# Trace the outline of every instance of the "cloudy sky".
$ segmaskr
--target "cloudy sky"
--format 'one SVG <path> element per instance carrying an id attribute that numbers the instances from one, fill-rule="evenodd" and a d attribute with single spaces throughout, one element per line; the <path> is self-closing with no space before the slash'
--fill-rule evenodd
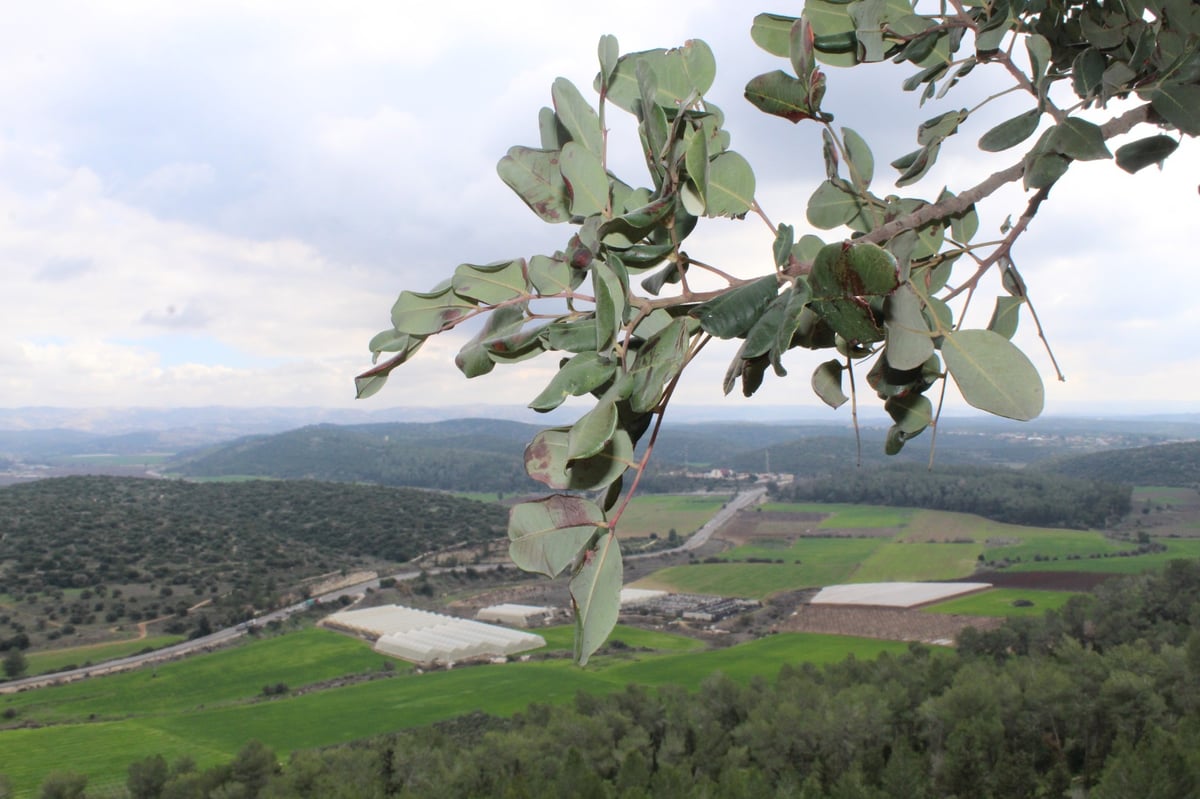
<path id="1" fill-rule="evenodd" d="M 625 52 L 704 38 L 717 54 L 718 78 L 709 98 L 726 110 L 734 146 L 758 168 L 760 201 L 774 222 L 790 222 L 805 233 L 804 204 L 822 177 L 818 131 L 754 113 L 740 97 L 746 79 L 785 64 L 757 50 L 748 37 L 753 12 L 717 2 L 610 2 L 598 7 L 537 2 L 448 4 L 259 2 L 24 3 L 7 10 L 0 51 L 0 406 L 353 405 L 353 376 L 370 365 L 367 340 L 388 324 L 388 310 L 400 289 L 430 289 L 456 266 L 555 251 L 570 231 L 540 223 L 496 177 L 495 163 L 512 144 L 537 145 L 536 117 L 558 75 L 590 92 L 598 36 L 612 32 Z M 1200 359 L 1194 345 L 1200 268 L 1189 242 L 1200 214 L 1200 148 L 1190 141 L 1158 171 L 1129 176 L 1107 163 L 1080 164 L 1054 192 L 1016 254 L 1068 382 L 1059 385 L 1028 324 L 1019 339 L 1047 381 L 1048 413 L 1118 403 L 1130 411 L 1200 408 Z M 987 75 L 923 109 L 897 86 L 911 70 L 880 67 L 831 72 L 826 108 L 869 139 L 881 164 L 915 148 L 915 124 L 942 111 L 974 103 L 987 93 Z M 462 338 L 433 339 L 370 403 L 373 408 L 490 402 L 523 404 L 539 392 L 550 365 L 528 362 L 467 382 L 451 364 Z M 688 252 L 745 277 L 769 270 L 771 236 L 761 221 L 709 221 Z M 942 185 L 962 189 L 1012 159 L 983 163 L 973 142 L 990 124 L 973 119 L 924 184 L 908 191 L 935 196 Z M 793 378 L 765 386 L 756 403 L 817 405 L 806 384 L 818 357 L 799 352 L 788 361 Z M 713 347 L 713 358 L 685 383 L 687 403 L 717 403 L 728 349 Z M 614 164 L 637 164 L 636 147 L 624 123 L 613 122 Z M 986 232 L 1024 205 L 1018 191 L 983 213 Z M 983 326 L 990 311 L 990 293 L 974 320 Z M 997 119 L 1024 109 L 1020 104 L 996 109 Z M 796 14 L 798 3 L 781 3 L 774 10 Z"/>

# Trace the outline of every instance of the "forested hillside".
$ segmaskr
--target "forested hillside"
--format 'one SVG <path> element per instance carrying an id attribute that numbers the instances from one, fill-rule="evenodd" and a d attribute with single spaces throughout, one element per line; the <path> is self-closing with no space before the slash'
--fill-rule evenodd
<path id="1" fill-rule="evenodd" d="M 1162 573 L 1106 582 L 1094 596 L 1076 597 L 1060 612 L 1012 620 L 995 632 L 966 634 L 958 651 L 933 651 L 915 644 L 906 655 L 854 660 L 823 668 L 784 666 L 776 681 L 739 682 L 715 673 L 697 692 L 629 686 L 621 694 L 599 697 L 581 693 L 573 706 L 534 706 L 510 720 L 479 716 L 345 747 L 298 753 L 282 767 L 262 744 L 250 743 L 232 763 L 203 771 L 179 769 L 152 755 L 130 767 L 130 783 L 152 788 L 144 796 L 196 797 L 231 794 L 266 797 L 613 797 L 618 799 L 787 796 L 802 799 L 929 799 L 952 796 L 996 799 L 1085 795 L 1093 799 L 1196 796 L 1200 787 L 1200 634 L 1191 625 L 1200 615 L 1200 562 L 1176 560 Z"/>
<path id="2" fill-rule="evenodd" d="M 371 563 L 405 561 L 428 550 L 503 536 L 507 512 L 498 506 L 426 491 L 304 481 L 258 481 L 201 483 L 114 477 L 68 477 L 0 488 L 0 596 L 11 596 L 14 604 L 5 610 L 0 639 L 23 632 L 37 642 L 64 626 L 128 622 L 175 613 L 208 599 L 222 622 L 243 615 L 247 606 L 260 606 L 301 578 Z M 29 613 L 44 614 L 40 631 L 29 622 Z"/>
<path id="3" fill-rule="evenodd" d="M 873 504 L 973 513 L 990 519 L 1017 524 L 1085 529 L 1102 527 L 1130 513 L 1131 486 L 1089 479 L 1078 479 L 1039 471 L 961 466 L 931 470 L 914 464 L 897 464 L 893 466 L 836 470 L 823 476 L 801 479 L 776 491 L 777 496 L 783 500 Z"/>
<path id="4" fill-rule="evenodd" d="M 1071 477 L 1122 482 L 1137 485 L 1200 487 L 1200 442 L 1194 441 L 1142 447 L 1079 455 L 1055 459 L 1039 466 L 1043 470 Z"/>
<path id="5" fill-rule="evenodd" d="M 528 491 L 538 487 L 523 471 L 523 448 L 538 430 L 535 426 L 497 420 L 462 420 L 428 425 L 402 423 L 352 426 L 317 425 L 271 436 L 252 437 L 186 456 L 170 467 L 171 472 L 187 476 L 251 475 L 288 479 L 307 479 L 471 491 Z"/>

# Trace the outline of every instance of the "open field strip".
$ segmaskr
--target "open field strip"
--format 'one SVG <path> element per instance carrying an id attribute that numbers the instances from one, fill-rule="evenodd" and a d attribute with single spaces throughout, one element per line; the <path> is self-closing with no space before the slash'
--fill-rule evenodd
<path id="1" fill-rule="evenodd" d="M 1136 574 L 1151 569 L 1163 568 L 1170 560 L 1185 558 L 1200 558 L 1200 539 L 1186 538 L 1180 539 L 1159 538 L 1155 539 L 1167 547 L 1166 552 L 1152 553 L 1130 557 L 1091 558 L 1085 557 L 1079 559 L 1036 562 L 1024 561 L 1010 565 L 1006 570 L 1016 572 L 1045 571 L 1074 571 L 1113 574 Z"/>
<path id="2" fill-rule="evenodd" d="M 1062 608 L 1074 593 L 1062 591 L 1006 589 L 992 589 L 967 596 L 953 599 L 923 608 L 923 612 L 932 613 L 995 617 L 1040 616 L 1048 610 Z M 1013 606 L 1016 600 L 1026 600 L 1032 602 L 1031 606 Z"/>
<path id="3" fill-rule="evenodd" d="M 916 511 L 907 508 L 831 503 L 790 503 L 768 502 L 761 505 L 762 513 L 816 513 L 828 516 L 817 525 L 822 528 L 846 529 L 857 528 L 898 527 L 905 525 Z"/>
<path id="4" fill-rule="evenodd" d="M 1030 528 L 1016 528 L 1012 536 L 1021 538 L 1021 543 L 1017 544 L 987 547 L 984 555 L 990 560 L 1031 561 L 1038 557 L 1062 560 L 1072 556 L 1086 557 L 1094 553 L 1099 554 L 1132 550 L 1136 545 L 1130 542 L 1111 540 L 1099 532 Z"/>
<path id="5" fill-rule="evenodd" d="M 171 704 L 160 696 L 147 715 L 90 723 L 79 722 L 0 732 L 0 773 L 9 774 L 19 795 L 34 790 L 48 772 L 65 768 L 89 775 L 92 787 L 122 784 L 129 762 L 161 751 L 169 760 L 186 753 L 202 767 L 230 758 L 250 739 L 259 739 L 283 757 L 293 750 L 333 744 L 425 724 L 475 711 L 509 716 L 535 702 L 566 702 L 579 691 L 608 694 L 632 682 L 647 685 L 677 684 L 693 689 L 717 669 L 737 679 L 773 676 L 784 662 L 833 662 L 847 656 L 872 657 L 883 651 L 903 651 L 905 644 L 833 636 L 784 634 L 720 650 L 691 652 L 695 642 L 680 643 L 680 637 L 623 628 L 615 634 L 631 646 L 653 644 L 668 654 L 627 653 L 601 656 L 584 670 L 565 659 L 527 662 L 408 675 L 269 700 L 246 702 L 254 695 L 241 659 L 262 663 L 255 682 L 286 669 L 288 660 L 301 659 L 320 637 L 344 640 L 379 661 L 364 644 L 321 630 L 296 633 L 171 665 L 182 667 L 175 680 L 199 682 L 217 700 L 195 703 L 195 695 Z M 111 713 L 122 704 L 127 715 L 140 693 L 137 685 L 126 685 L 123 693 L 102 686 L 117 676 L 86 681 L 93 695 L 67 701 L 70 712 L 47 715 L 73 717 L 98 703 Z M 83 685 L 39 690 L 49 698 L 34 705 L 44 710 L 61 693 Z M 227 660 L 244 672 L 225 686 L 220 677 Z M 570 626 L 564 632 L 550 631 L 549 639 L 569 637 Z M 219 704 L 236 695 L 242 702 Z M 272 643 L 268 653 L 259 648 Z"/>
<path id="6" fill-rule="evenodd" d="M 786 563 L 705 563 L 665 568 L 630 585 L 639 588 L 656 588 L 688 593 L 716 594 L 733 597 L 762 598 L 779 591 L 808 587 L 817 587 L 846 580 L 857 565 L 880 543 L 878 539 L 807 539 L 786 550 L 765 549 L 751 546 L 746 552 L 769 552 L 764 557 L 785 559 Z M 728 552 L 726 557 L 735 557 L 741 548 Z M 801 560 L 800 564 L 795 562 L 797 555 Z"/>
<path id="7" fill-rule="evenodd" d="M 146 649 L 158 649 L 186 640 L 183 635 L 162 635 L 143 638 L 133 638 L 128 640 L 27 653 L 28 668 L 25 676 L 33 676 L 89 662 L 95 663 L 120 658 L 140 652 Z"/>
<path id="8" fill-rule="evenodd" d="M 617 532 L 621 538 L 636 537 L 644 538 L 655 532 L 662 539 L 667 538 L 670 529 L 674 529 L 681 538 L 688 536 L 709 521 L 731 496 L 724 494 L 711 495 L 701 494 L 697 495 L 636 495 L 621 517 Z"/>
<path id="9" fill-rule="evenodd" d="M 885 542 L 876 548 L 851 575 L 848 582 L 936 581 L 967 577 L 974 573 L 982 546 L 971 543 L 907 543 Z"/>

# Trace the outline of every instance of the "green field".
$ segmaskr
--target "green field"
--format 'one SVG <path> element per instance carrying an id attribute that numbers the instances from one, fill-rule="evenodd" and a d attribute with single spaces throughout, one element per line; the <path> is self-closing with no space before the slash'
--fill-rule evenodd
<path id="1" fill-rule="evenodd" d="M 302 631 L 142 671 L 1 697 L 0 707 L 17 709 L 20 720 L 37 719 L 51 726 L 0 731 L 0 773 L 8 774 L 19 794 L 33 791 L 48 772 L 65 767 L 89 775 L 91 788 L 122 784 L 128 762 L 160 752 L 170 760 L 187 753 L 202 767 L 230 758 L 249 740 L 258 738 L 282 756 L 293 750 L 334 744 L 477 711 L 509 716 L 535 702 L 566 702 L 578 692 L 605 693 L 619 690 L 629 683 L 648 685 L 677 684 L 693 689 L 717 669 L 736 679 L 773 676 L 783 663 L 838 661 L 850 654 L 870 658 L 884 651 L 903 652 L 905 644 L 833 636 L 785 634 L 725 649 L 698 652 L 694 641 L 678 636 L 621 628 L 614 635 L 632 646 L 651 646 L 658 652 L 599 656 L 584 670 L 564 658 L 413 674 L 267 700 L 257 698 L 263 684 L 283 681 L 295 688 L 310 680 L 379 669 L 382 660 L 365 643 L 322 630 Z M 554 649 L 570 645 L 571 627 L 545 631 Z"/>
<path id="2" fill-rule="evenodd" d="M 782 558 L 785 563 L 702 563 L 665 568 L 633 584 L 637 587 L 668 588 L 675 591 L 752 598 L 762 598 L 780 591 L 806 587 L 818 587 L 850 580 L 858 564 L 880 545 L 880 539 L 835 539 L 811 538 L 799 541 L 785 550 L 754 545 L 735 548 L 717 559 L 729 560 L 749 557 Z"/>
<path id="3" fill-rule="evenodd" d="M 128 656 L 149 649 L 159 649 L 185 640 L 183 635 L 163 635 L 95 645 L 34 652 L 26 654 L 28 664 L 26 676 L 32 676 L 62 669 L 69 666 L 79 666 L 89 662 L 96 663 Z"/>
<path id="4" fill-rule="evenodd" d="M 893 541 L 884 543 L 873 551 L 870 555 L 853 574 L 850 582 L 924 581 L 953 579 L 968 576 L 974 572 L 981 547 L 976 544 L 948 543 L 900 543 Z"/>
<path id="5" fill-rule="evenodd" d="M 1185 558 L 1200 558 L 1200 539 L 1157 539 L 1167 547 L 1165 552 L 1148 554 L 1131 557 L 1086 558 L 1048 562 L 1024 562 L 1011 565 L 1007 570 L 1023 572 L 1034 571 L 1057 571 L 1090 572 L 1113 574 L 1136 574 L 1151 569 L 1163 568 L 1170 560 Z"/>
<path id="6" fill-rule="evenodd" d="M 1020 589 L 992 589 L 923 608 L 923 612 L 993 617 L 1039 616 L 1048 610 L 1062 608 L 1073 594 L 1069 592 Z M 1031 606 L 1020 607 L 1012 604 L 1018 600 L 1028 600 L 1034 604 Z"/>
<path id="7" fill-rule="evenodd" d="M 819 527 L 826 529 L 856 529 L 898 527 L 905 525 L 916 511 L 910 509 L 879 506 L 813 503 L 788 503 L 768 502 L 760 506 L 763 513 L 817 513 L 829 516 L 820 522 Z"/>
<path id="8" fill-rule="evenodd" d="M 685 538 L 705 524 L 722 506 L 729 499 L 728 495 L 704 495 L 647 495 L 635 496 L 619 520 L 617 530 L 621 538 L 646 538 L 653 533 L 665 539 L 673 527 L 681 538 Z"/>
<path id="9" fill-rule="evenodd" d="M 965 513 L 810 503 L 767 503 L 752 515 L 753 526 L 748 528 L 759 536 L 715 556 L 719 563 L 707 562 L 665 568 L 635 582 L 637 587 L 762 599 L 776 592 L 844 583 L 945 580 L 967 577 L 977 571 L 980 555 L 990 561 L 1008 561 L 1011 571 L 1090 571 L 1104 573 L 1134 573 L 1161 566 L 1175 557 L 1200 557 L 1200 539 L 1158 539 L 1168 547 L 1167 552 L 1131 557 L 1116 557 L 1112 554 L 1129 550 L 1133 544 L 1108 538 L 1102 532 L 1030 527 L 996 522 Z M 787 518 L 796 513 L 827 514 L 818 526 L 825 531 L 896 528 L 895 535 L 872 538 L 819 538 L 799 534 L 813 525 Z"/>

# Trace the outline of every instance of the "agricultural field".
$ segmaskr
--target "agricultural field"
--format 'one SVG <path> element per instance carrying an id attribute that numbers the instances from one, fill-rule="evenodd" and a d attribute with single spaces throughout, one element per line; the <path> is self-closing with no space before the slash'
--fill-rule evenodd
<path id="1" fill-rule="evenodd" d="M 995 522 L 971 514 L 911 509 L 807 503 L 767 503 L 752 511 L 741 512 L 717 536 L 731 547 L 700 562 L 663 569 L 635 582 L 638 587 L 763 599 L 781 591 L 820 587 L 838 583 L 947 580 L 967 578 L 981 568 L 1000 568 L 1007 572 L 1063 572 L 1132 573 L 1161 566 L 1173 558 L 1200 557 L 1200 537 L 1155 538 L 1167 551 L 1130 555 L 1138 543 L 1107 537 L 1103 532 L 1041 528 Z M 1188 510 L 1195 492 L 1188 489 L 1147 489 Z M 1194 521 L 1200 518 L 1200 501 L 1196 502 Z"/>
<path id="2" fill-rule="evenodd" d="M 952 599 L 923 608 L 923 612 L 935 614 L 955 614 L 985 617 L 999 617 L 1040 616 L 1048 610 L 1061 608 L 1072 597 L 1073 592 L 1029 589 L 996 588 L 966 596 Z"/>
<path id="3" fill-rule="evenodd" d="M 607 694 L 632 683 L 647 685 L 677 684 L 693 690 L 717 669 L 738 680 L 773 676 L 783 663 L 839 661 L 850 654 L 863 658 L 906 648 L 899 643 L 832 636 L 787 634 L 718 650 L 700 651 L 704 644 L 682 636 L 620 627 L 613 635 L 628 647 L 595 657 L 587 669 L 575 667 L 566 656 L 574 631 L 567 626 L 543 630 L 550 659 L 418 674 L 401 663 L 387 679 L 365 679 L 369 675 L 383 675 L 384 658 L 372 652 L 367 643 L 319 629 L 309 629 L 141 671 L 0 697 L 0 709 L 13 711 L 17 723 L 33 721 L 47 726 L 0 730 L 0 772 L 8 775 L 20 795 L 35 789 L 47 772 L 66 767 L 89 776 L 92 789 L 123 784 L 127 763 L 158 752 L 170 760 L 186 753 L 201 767 L 230 759 L 248 740 L 258 738 L 283 758 L 291 751 L 347 741 L 429 723 L 476 711 L 508 716 L 535 702 L 567 702 L 579 691 Z M 283 682 L 292 692 L 268 699 L 262 696 L 262 687 Z M 324 690 L 306 690 L 315 684 L 326 684 Z"/>
<path id="4" fill-rule="evenodd" d="M 685 538 L 705 524 L 722 506 L 729 499 L 729 495 L 692 494 L 686 495 L 645 495 L 635 496 L 621 517 L 617 534 L 622 538 L 648 538 L 652 533 L 665 540 L 670 530 L 675 529 L 680 538 Z"/>
<path id="5" fill-rule="evenodd" d="M 32 676 L 72 668 L 90 663 L 98 663 L 128 656 L 150 649 L 160 649 L 186 640 L 182 635 L 157 635 L 156 636 L 136 637 L 128 640 L 27 653 L 27 669 L 24 676 Z"/>

